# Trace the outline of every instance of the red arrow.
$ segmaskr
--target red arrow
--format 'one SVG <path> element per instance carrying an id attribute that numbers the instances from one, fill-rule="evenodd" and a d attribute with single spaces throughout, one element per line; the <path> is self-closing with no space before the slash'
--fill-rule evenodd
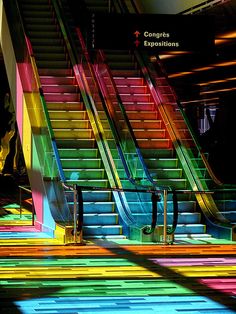
<path id="1" fill-rule="evenodd" d="M 140 34 L 140 32 L 139 31 L 135 31 L 134 34 L 136 37 L 137 39 Z"/>
<path id="2" fill-rule="evenodd" d="M 140 43 L 140 42 L 141 41 L 137 40 L 133 43 L 135 43 L 136 47 L 138 47 Z"/>

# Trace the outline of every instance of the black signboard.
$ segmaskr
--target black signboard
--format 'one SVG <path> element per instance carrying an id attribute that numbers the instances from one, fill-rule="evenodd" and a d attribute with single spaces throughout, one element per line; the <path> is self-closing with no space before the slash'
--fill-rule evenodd
<path id="1" fill-rule="evenodd" d="M 210 16 L 171 15 L 145 14 L 140 15 L 132 14 L 123 15 L 119 14 L 110 14 L 92 13 L 90 17 L 87 21 L 90 21 L 88 27 L 88 43 L 90 48 L 101 49 L 133 49 L 162 51 L 188 51 L 209 53 L 214 47 L 214 18 Z"/>

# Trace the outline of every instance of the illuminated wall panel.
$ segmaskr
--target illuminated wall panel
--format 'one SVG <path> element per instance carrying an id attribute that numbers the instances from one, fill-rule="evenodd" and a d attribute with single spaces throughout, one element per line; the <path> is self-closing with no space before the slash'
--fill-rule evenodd
<path id="1" fill-rule="evenodd" d="M 144 0 L 146 1 L 141 1 L 144 13 L 148 13 L 169 14 L 176 14 L 199 4 L 205 3 L 207 1 L 203 0 L 190 0 L 186 1 L 180 0 Z"/>

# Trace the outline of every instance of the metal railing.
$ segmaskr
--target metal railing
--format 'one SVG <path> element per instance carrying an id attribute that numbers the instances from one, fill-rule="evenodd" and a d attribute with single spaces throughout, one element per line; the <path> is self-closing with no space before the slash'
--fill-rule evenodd
<path id="1" fill-rule="evenodd" d="M 173 224 L 177 225 L 178 219 L 178 204 L 177 195 L 180 194 L 205 194 L 213 194 L 217 191 L 212 190 L 206 191 L 180 190 L 171 191 L 169 190 L 139 190 L 140 193 L 151 193 L 152 209 L 152 221 L 151 226 L 147 226 L 143 228 L 143 226 L 139 226 L 144 234 L 150 234 L 154 232 L 157 227 L 163 226 L 163 234 L 162 241 L 159 241 L 165 244 L 169 244 L 168 237 L 170 235 L 174 235 L 175 228 L 170 228 L 167 220 L 169 195 L 172 195 L 173 199 L 173 206 L 174 210 L 173 215 Z M 82 234 L 83 226 L 83 218 L 84 212 L 82 191 L 110 191 L 129 192 L 133 193 L 138 191 L 132 189 L 110 188 L 105 188 L 90 186 L 79 186 L 75 185 L 71 186 L 63 186 L 67 189 L 73 191 L 74 195 L 74 211 L 73 215 L 74 219 L 73 226 L 74 224 L 74 243 L 77 243 L 77 236 Z M 163 224 L 159 225 L 157 223 L 158 206 L 157 205 L 160 199 L 157 195 L 162 194 L 163 204 L 164 204 L 163 219 Z M 207 226 L 210 228 L 214 227 L 219 229 L 219 226 L 215 225 L 210 221 L 206 221 Z M 236 226 L 232 225 L 232 232 L 235 233 L 236 231 Z M 234 240 L 234 236 L 232 234 L 232 240 Z M 177 215 L 177 217 L 174 216 Z"/>
<path id="2" fill-rule="evenodd" d="M 173 216 L 175 217 L 173 223 L 177 224 L 178 218 L 178 205 L 177 194 L 213 194 L 215 191 L 201 191 L 183 190 L 179 190 L 171 191 L 167 189 L 163 190 L 147 190 L 139 190 L 140 193 L 151 193 L 152 211 L 152 222 L 151 226 L 147 226 L 143 228 L 143 234 L 149 234 L 153 233 L 156 227 L 158 227 L 157 220 L 158 207 L 157 205 L 160 200 L 158 196 L 159 194 L 163 195 L 162 199 L 164 204 L 163 219 L 163 243 L 168 245 L 167 236 L 174 233 L 175 228 L 172 228 L 173 233 L 171 233 L 167 220 L 168 210 L 168 196 L 171 195 L 173 196 L 173 200 L 174 210 Z M 77 243 L 77 236 L 82 234 L 83 227 L 83 218 L 84 212 L 82 191 L 111 191 L 128 192 L 132 193 L 137 191 L 132 189 L 110 188 L 104 188 L 92 186 L 80 186 L 76 185 L 70 186 L 63 184 L 63 187 L 68 190 L 72 191 L 74 195 L 73 214 L 74 219 L 73 223 L 74 229 L 73 233 L 74 235 L 74 243 Z M 174 216 L 177 214 L 177 217 Z"/>

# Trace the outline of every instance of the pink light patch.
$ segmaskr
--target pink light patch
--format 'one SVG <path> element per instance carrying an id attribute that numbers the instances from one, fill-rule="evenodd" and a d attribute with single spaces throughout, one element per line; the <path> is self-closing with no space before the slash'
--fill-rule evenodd
<path id="1" fill-rule="evenodd" d="M 218 290 L 229 295 L 236 295 L 236 278 L 227 278 L 219 279 L 216 278 L 212 279 L 199 279 L 198 282 L 205 285 L 210 288 L 213 289 Z"/>

